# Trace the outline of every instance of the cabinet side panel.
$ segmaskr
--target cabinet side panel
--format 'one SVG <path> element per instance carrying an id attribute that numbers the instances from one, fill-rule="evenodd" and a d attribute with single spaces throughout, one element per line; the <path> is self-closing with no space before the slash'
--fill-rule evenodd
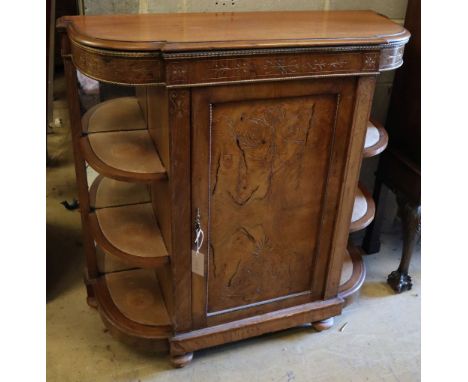
<path id="1" fill-rule="evenodd" d="M 319 255 L 317 256 L 311 286 L 312 290 L 320 290 L 323 299 L 325 281 L 327 277 L 330 258 L 335 251 L 338 257 L 342 258 L 346 249 L 346 244 L 340 248 L 333 246 L 333 236 L 339 223 L 339 210 L 346 166 L 348 159 L 348 148 L 352 134 L 352 122 L 356 97 L 357 79 L 349 79 L 342 84 L 343 88 L 340 94 L 339 105 L 335 123 L 335 137 L 330 158 L 330 170 L 328 176 L 323 213 L 322 214 L 322 229 L 317 250 Z M 347 231 L 349 227 L 351 216 L 343 229 Z M 354 192 L 350 196 L 354 199 Z"/>
<path id="2" fill-rule="evenodd" d="M 148 130 L 162 162 L 168 172 L 170 171 L 169 150 L 169 136 L 168 113 L 168 107 L 167 90 L 163 87 L 149 86 L 151 87 L 147 87 L 147 98 Z"/>
<path id="3" fill-rule="evenodd" d="M 163 87 L 137 87 L 137 95 L 140 105 L 145 105 L 149 133 L 157 150 L 161 160 L 167 171 L 170 172 L 169 153 L 169 133 L 168 120 L 167 97 L 167 92 Z M 161 181 L 155 182 L 151 185 L 151 193 L 152 203 L 165 244 L 170 255 L 172 251 L 171 218 L 171 192 L 169 179 Z"/>
<path id="4" fill-rule="evenodd" d="M 165 264 L 164 266 L 160 267 L 155 270 L 159 283 L 160 288 L 163 296 L 168 313 L 172 320 L 173 323 L 174 321 L 173 317 L 174 307 L 173 284 L 172 281 L 172 272 L 170 264 Z"/>
<path id="5" fill-rule="evenodd" d="M 147 97 L 147 87 L 143 86 L 137 86 L 139 87 L 135 87 L 135 93 L 143 115 L 146 122 L 148 125 L 148 118 Z"/>
<path id="6" fill-rule="evenodd" d="M 154 182 L 151 186 L 151 193 L 152 203 L 161 233 L 168 252 L 171 256 L 172 250 L 171 218 L 171 194 L 170 185 L 168 180 L 161 180 L 163 181 Z"/>
<path id="7" fill-rule="evenodd" d="M 173 92 L 173 103 L 168 103 L 168 92 L 164 87 L 149 86 L 146 91 L 147 99 L 148 131 L 168 174 L 168 180 L 154 182 L 151 186 L 152 203 L 165 244 L 170 256 L 171 264 L 156 270 L 160 286 L 170 315 L 176 331 L 184 331 L 190 327 L 190 284 L 187 279 L 190 275 L 187 262 L 184 258 L 188 259 L 190 238 L 190 217 L 184 212 L 190 209 L 189 187 L 184 185 L 189 177 L 190 164 L 187 160 L 189 149 L 189 105 L 187 91 Z M 181 105 L 183 99 L 184 111 L 174 107 L 174 103 Z M 171 154 L 174 162 L 170 161 Z"/>

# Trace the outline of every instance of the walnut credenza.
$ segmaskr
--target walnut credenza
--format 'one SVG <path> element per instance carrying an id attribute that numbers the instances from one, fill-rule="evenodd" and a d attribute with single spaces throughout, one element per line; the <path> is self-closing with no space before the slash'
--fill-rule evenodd
<path id="1" fill-rule="evenodd" d="M 347 246 L 349 232 L 365 227 L 373 218 L 373 203 L 368 193 L 357 186 L 362 157 L 379 153 L 386 145 L 386 132 L 379 126 L 367 125 L 375 83 L 380 71 L 400 67 L 409 32 L 377 13 L 367 12 L 283 12 L 219 14 L 164 14 L 66 17 L 59 20 L 62 42 L 86 260 L 86 282 L 89 304 L 96 307 L 111 332 L 125 340 L 155 346 L 161 343 L 169 345 L 172 362 L 181 367 L 191 360 L 193 351 L 311 322 L 318 331 L 329 327 L 364 281 L 365 270 L 358 251 Z M 81 115 L 77 87 L 76 69 L 99 81 L 136 87 L 136 97 L 117 98 L 100 104 Z M 87 163 L 100 174 L 89 186 L 87 179 Z M 363 150 L 366 134 L 371 143 Z"/>

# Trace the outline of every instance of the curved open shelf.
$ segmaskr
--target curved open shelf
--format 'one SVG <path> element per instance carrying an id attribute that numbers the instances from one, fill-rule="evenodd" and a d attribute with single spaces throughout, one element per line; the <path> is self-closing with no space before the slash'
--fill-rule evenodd
<path id="1" fill-rule="evenodd" d="M 345 300 L 345 306 L 349 305 L 354 299 L 362 285 L 365 279 L 366 271 L 359 249 L 349 244 L 347 251 L 345 251 L 338 295 Z"/>
<path id="2" fill-rule="evenodd" d="M 99 175 L 93 182 L 89 190 L 90 200 L 90 206 L 95 209 L 120 206 L 133 204 L 148 203 L 151 201 L 150 191 L 150 187 L 148 184 L 127 182 L 119 181 Z"/>
<path id="3" fill-rule="evenodd" d="M 146 124 L 138 100 L 134 97 L 121 97 L 102 102 L 89 109 L 82 117 L 82 129 L 84 133 L 109 132 L 114 131 L 142 130 L 146 129 Z"/>
<path id="4" fill-rule="evenodd" d="M 80 143 L 84 158 L 95 170 L 101 174 L 114 179 L 133 182 L 149 182 L 166 178 L 167 174 L 147 129 L 142 110 L 136 97 L 122 97 L 103 102 L 93 107 L 85 113 L 82 119 L 82 130 L 85 135 L 80 139 Z"/>
<path id="5" fill-rule="evenodd" d="M 105 176 L 118 180 L 134 182 L 149 182 L 164 179 L 167 177 L 166 171 L 161 161 L 147 130 L 137 130 L 133 131 L 117 131 L 88 134 L 80 139 L 81 150 L 85 159 L 96 171 Z"/>
<path id="6" fill-rule="evenodd" d="M 166 339 L 172 335 L 172 324 L 160 290 L 158 279 L 154 271 L 147 269 L 136 269 L 108 274 L 98 278 L 93 286 L 101 316 L 106 325 L 111 331 L 115 331 L 126 336 L 150 339 Z"/>
<path id="7" fill-rule="evenodd" d="M 369 192 L 360 184 L 357 190 L 353 208 L 351 223 L 350 228 L 350 233 L 355 232 L 365 228 L 371 223 L 374 218 L 375 212 L 375 204 Z"/>
<path id="8" fill-rule="evenodd" d="M 388 135 L 384 127 L 379 123 L 375 121 L 368 121 L 367 131 L 366 133 L 364 149 L 363 153 L 363 157 L 366 158 L 372 157 L 377 155 L 384 151 L 388 144 Z"/>
<path id="9" fill-rule="evenodd" d="M 123 260 L 133 266 L 144 268 L 152 268 L 160 266 L 169 262 L 169 256 L 162 237 L 151 203 L 145 203 L 123 206 L 97 209 L 89 214 L 89 224 L 94 238 L 97 244 L 106 252 Z"/>

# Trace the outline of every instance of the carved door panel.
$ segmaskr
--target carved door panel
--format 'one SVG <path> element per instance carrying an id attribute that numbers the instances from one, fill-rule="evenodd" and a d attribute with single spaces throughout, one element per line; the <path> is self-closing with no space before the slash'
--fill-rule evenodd
<path id="1" fill-rule="evenodd" d="M 355 85 L 355 79 L 350 78 L 337 80 L 321 80 L 195 89 L 192 94 L 192 203 L 194 218 L 198 208 L 201 226 L 205 234 L 200 253 L 204 260 L 203 275 L 192 273 L 192 306 L 194 326 L 200 327 L 296 304 L 320 299 L 323 292 L 340 190 L 340 183 L 346 158 L 345 151 L 349 136 Z"/>

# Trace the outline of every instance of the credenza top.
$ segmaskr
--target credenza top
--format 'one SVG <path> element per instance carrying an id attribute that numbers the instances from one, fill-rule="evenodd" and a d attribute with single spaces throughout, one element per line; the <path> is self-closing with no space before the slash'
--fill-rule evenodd
<path id="1" fill-rule="evenodd" d="M 144 14 L 88 16 L 68 16 L 60 18 L 57 24 L 59 28 L 66 28 L 71 39 L 78 44 L 103 49 L 134 51 L 160 51 L 164 52 L 235 49 L 342 46 L 363 45 L 380 45 L 405 43 L 411 35 L 404 27 L 373 11 L 290 11 L 284 12 L 193 13 Z"/>

